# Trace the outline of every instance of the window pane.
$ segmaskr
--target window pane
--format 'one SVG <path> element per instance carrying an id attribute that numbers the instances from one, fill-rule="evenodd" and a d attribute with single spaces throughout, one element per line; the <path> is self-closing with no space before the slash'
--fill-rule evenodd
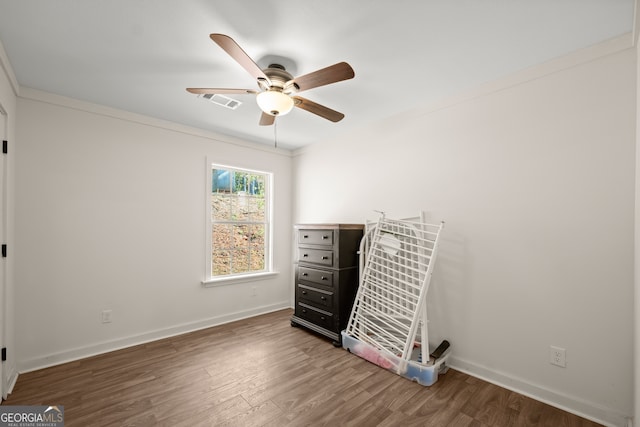
<path id="1" fill-rule="evenodd" d="M 220 193 L 212 193 L 211 198 L 212 216 L 212 220 L 230 220 L 232 216 L 231 211 L 231 200 L 232 196 L 230 194 Z"/>
<path id="2" fill-rule="evenodd" d="M 254 247 L 263 247 L 265 241 L 264 236 L 265 238 L 265 228 L 264 224 L 259 224 L 257 225 L 251 225 L 248 230 L 248 234 L 249 240 L 250 245 Z"/>
<path id="3" fill-rule="evenodd" d="M 224 224 L 214 224 L 212 228 L 212 245 L 214 250 L 229 249 L 233 247 L 232 226 Z"/>
<path id="4" fill-rule="evenodd" d="M 252 271 L 259 271 L 264 270 L 265 266 L 264 259 L 264 252 L 263 248 L 256 250 L 252 248 L 250 251 L 250 258 L 251 264 L 250 266 Z"/>
<path id="5" fill-rule="evenodd" d="M 234 248 L 239 248 L 247 246 L 248 234 L 249 225 L 233 225 L 233 234 Z"/>
<path id="6" fill-rule="evenodd" d="M 245 247 L 232 251 L 231 270 L 232 273 L 240 273 L 249 271 L 249 252 L 247 247 Z"/>
<path id="7" fill-rule="evenodd" d="M 252 271 L 259 271 L 265 269 L 265 226 L 261 224 L 262 225 L 252 225 L 249 230 L 250 267 Z"/>
<path id="8" fill-rule="evenodd" d="M 215 248 L 212 252 L 212 276 L 226 275 L 231 273 L 231 255 L 230 251 L 226 250 L 215 250 Z"/>
<path id="9" fill-rule="evenodd" d="M 231 206 L 232 210 L 232 219 L 235 221 L 247 221 L 249 218 L 248 211 L 249 213 L 249 203 L 247 194 L 243 192 L 238 192 L 232 196 Z"/>
<path id="10" fill-rule="evenodd" d="M 249 183 L 248 190 L 249 194 L 256 196 L 263 197 L 265 196 L 265 175 L 252 175 Z"/>
<path id="11" fill-rule="evenodd" d="M 249 220 L 254 221 L 258 221 L 262 222 L 266 220 L 265 213 L 265 201 L 264 197 L 260 196 L 251 196 L 248 207 L 249 213 Z"/>
<path id="12" fill-rule="evenodd" d="M 212 193 L 222 192 L 227 193 L 231 192 L 231 186 L 233 182 L 234 176 L 234 172 L 224 169 L 215 169 L 215 167 L 212 171 Z"/>
<path id="13" fill-rule="evenodd" d="M 245 191 L 246 175 L 248 174 L 241 172 L 235 172 L 234 175 L 234 179 L 232 187 L 232 192 L 234 193 L 241 192 Z"/>

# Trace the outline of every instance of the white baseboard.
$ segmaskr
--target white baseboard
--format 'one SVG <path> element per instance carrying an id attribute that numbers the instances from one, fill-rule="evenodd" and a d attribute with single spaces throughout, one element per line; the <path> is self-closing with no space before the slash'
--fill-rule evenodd
<path id="1" fill-rule="evenodd" d="M 9 375 L 8 380 L 8 387 L 7 394 L 10 394 L 12 391 L 17 381 L 18 377 L 18 372 L 13 372 Z"/>
<path id="2" fill-rule="evenodd" d="M 633 427 L 633 423 L 630 417 L 593 402 L 588 402 L 578 398 L 562 394 L 465 360 L 457 358 L 452 355 L 449 360 L 450 367 L 473 376 L 593 421 L 609 427 Z M 22 361 L 19 366 L 19 372 L 24 373 L 85 358 L 112 351 L 215 326 L 284 309 L 291 308 L 290 301 L 284 301 L 279 303 L 227 314 L 137 335 L 109 341 Z M 13 388 L 19 375 L 15 371 L 9 378 L 9 394 Z"/>
<path id="3" fill-rule="evenodd" d="M 6 383 L 3 385 L 6 387 L 3 391 L 2 399 L 6 399 L 13 389 L 17 381 L 18 376 L 18 372 L 15 370 L 15 366 L 11 365 L 11 366 L 6 368 Z"/>
<path id="4" fill-rule="evenodd" d="M 284 309 L 291 308 L 289 300 L 278 303 L 213 317 L 199 321 L 184 324 L 131 336 L 90 345 L 23 361 L 19 361 L 19 372 L 24 373 L 77 360 L 153 341 L 228 323 L 239 320 Z"/>
<path id="5" fill-rule="evenodd" d="M 579 398 L 562 394 L 509 375 L 451 356 L 449 363 L 450 367 L 499 386 L 513 391 L 571 413 L 609 427 L 633 427 L 629 416 L 593 402 L 589 402 Z"/>

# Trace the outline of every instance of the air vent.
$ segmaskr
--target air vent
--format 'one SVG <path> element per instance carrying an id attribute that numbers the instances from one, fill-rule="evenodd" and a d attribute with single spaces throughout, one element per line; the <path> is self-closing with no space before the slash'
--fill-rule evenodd
<path id="1" fill-rule="evenodd" d="M 224 107 L 235 110 L 242 104 L 240 101 L 218 94 L 202 94 L 198 96 L 211 102 Z"/>

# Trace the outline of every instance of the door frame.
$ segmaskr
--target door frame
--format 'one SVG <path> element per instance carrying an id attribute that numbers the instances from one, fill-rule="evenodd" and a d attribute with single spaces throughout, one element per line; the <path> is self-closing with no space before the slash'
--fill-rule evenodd
<path id="1" fill-rule="evenodd" d="M 8 215 L 9 211 L 8 206 L 8 154 L 3 154 L 0 163 L 0 239 L 2 244 L 7 244 L 8 234 Z M 0 260 L 0 348 L 6 348 L 7 330 L 7 297 L 8 275 L 8 265 L 7 258 L 3 257 Z M 3 141 L 8 140 L 8 114 L 0 102 L 0 139 Z M 8 391 L 7 376 L 5 362 L 0 362 L 0 396 L 2 400 L 7 398 Z"/>

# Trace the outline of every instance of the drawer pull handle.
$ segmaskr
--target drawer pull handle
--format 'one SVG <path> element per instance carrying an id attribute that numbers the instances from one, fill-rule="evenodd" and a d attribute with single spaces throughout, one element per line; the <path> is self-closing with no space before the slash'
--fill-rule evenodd
<path id="1" fill-rule="evenodd" d="M 308 254 L 306 253 L 302 255 L 304 256 L 302 257 L 308 257 Z"/>
<path id="2" fill-rule="evenodd" d="M 325 235 L 324 236 L 323 234 L 322 239 L 326 239 L 325 240 L 329 238 L 329 236 Z"/>
<path id="3" fill-rule="evenodd" d="M 327 260 L 328 258 L 328 256 L 322 256 L 322 260 Z"/>
<path id="4" fill-rule="evenodd" d="M 302 310 L 303 313 L 307 313 L 307 310 L 305 309 Z"/>
<path id="5" fill-rule="evenodd" d="M 321 320 L 323 321 L 327 319 L 323 316 L 321 316 Z"/>
<path id="6" fill-rule="evenodd" d="M 308 294 L 306 293 L 308 292 L 303 290 L 302 293 L 304 295 Z"/>
<path id="7" fill-rule="evenodd" d="M 305 239 L 309 237 L 308 235 L 303 235 L 304 240 Z"/>
<path id="8" fill-rule="evenodd" d="M 321 280 L 328 280 L 328 277 L 326 276 L 321 276 Z"/>
<path id="9" fill-rule="evenodd" d="M 308 273 L 302 273 L 302 276 L 306 277 L 307 275 L 308 277 Z"/>
<path id="10" fill-rule="evenodd" d="M 323 296 L 322 295 L 321 300 L 325 301 L 327 299 L 325 298 L 327 297 Z"/>

